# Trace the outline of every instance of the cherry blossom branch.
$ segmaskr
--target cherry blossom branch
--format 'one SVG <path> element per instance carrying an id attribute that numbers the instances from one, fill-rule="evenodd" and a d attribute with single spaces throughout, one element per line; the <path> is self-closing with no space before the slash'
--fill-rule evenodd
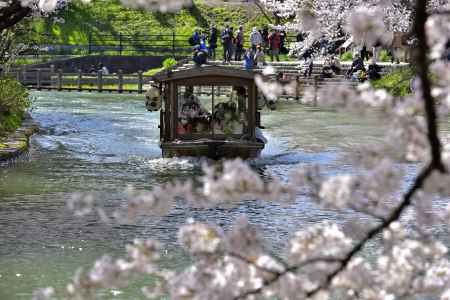
<path id="1" fill-rule="evenodd" d="M 290 273 L 296 272 L 300 269 L 312 264 L 319 263 L 341 263 L 341 259 L 333 257 L 317 257 L 308 259 L 297 265 L 286 268 L 284 272 L 269 271 L 265 269 L 263 271 L 269 272 L 274 275 L 272 278 L 264 280 L 263 285 L 256 289 L 250 290 L 234 298 L 234 300 L 245 299 L 250 296 L 260 294 L 265 288 L 278 281 L 282 277 Z M 244 259 L 244 261 L 253 265 L 260 270 L 261 268 L 257 266 L 253 263 L 248 261 L 249 260 Z M 241 258 L 240 256 L 236 258 Z"/>
<path id="2" fill-rule="evenodd" d="M 394 223 L 398 221 L 406 209 L 411 206 L 415 194 L 422 189 L 426 181 L 431 175 L 433 171 L 437 170 L 443 173 L 447 171 L 442 161 L 441 152 L 441 143 L 438 136 L 438 132 L 437 115 L 434 100 L 431 94 L 431 82 L 428 76 L 428 56 L 429 48 L 425 29 L 425 25 L 428 18 L 428 13 L 426 12 L 427 4 L 427 0 L 417 0 L 416 3 L 414 23 L 414 30 L 419 42 L 418 49 L 415 56 L 417 67 L 417 72 L 422 84 L 422 95 L 424 102 L 428 133 L 427 138 L 430 145 L 431 159 L 430 163 L 420 172 L 409 189 L 404 195 L 402 200 L 395 210 L 384 220 L 377 226 L 368 231 L 362 239 L 347 253 L 343 259 L 339 260 L 340 266 L 326 276 L 325 281 L 316 288 L 307 293 L 308 298 L 314 296 L 320 291 L 329 288 L 335 278 L 345 270 L 354 257 L 355 257 L 361 252 L 368 242 L 377 236 Z M 294 266 L 266 281 L 260 288 L 249 291 L 237 298 L 242 299 L 248 296 L 257 294 L 289 272 L 298 271 L 303 265 L 301 266 Z"/>
<path id="3" fill-rule="evenodd" d="M 352 210 L 356 212 L 358 212 L 374 218 L 375 219 L 381 222 L 385 221 L 386 220 L 384 216 L 379 215 L 373 212 L 368 211 L 370 210 L 365 210 L 357 207 L 357 206 L 350 204 L 349 207 Z"/>
<path id="4" fill-rule="evenodd" d="M 365 237 L 357 243 L 351 251 L 347 254 L 345 258 L 341 260 L 341 266 L 333 272 L 328 275 L 324 283 L 307 294 L 308 297 L 314 296 L 318 292 L 329 287 L 335 277 L 345 270 L 352 259 L 358 254 L 359 254 L 366 244 L 385 229 L 390 227 L 389 226 L 393 223 L 399 220 L 405 209 L 411 205 L 415 193 L 423 187 L 426 180 L 436 168 L 431 162 L 417 177 L 413 184 L 404 196 L 402 201 L 400 204 L 385 221 L 368 232 L 367 232 Z"/>
<path id="5" fill-rule="evenodd" d="M 329 287 L 335 277 L 345 270 L 352 259 L 358 254 L 359 254 L 366 244 L 385 229 L 398 220 L 405 210 L 407 208 L 411 205 L 415 193 L 422 188 L 426 180 L 436 168 L 431 162 L 430 165 L 419 174 L 413 184 L 404 196 L 402 201 L 399 205 L 386 220 L 366 233 L 365 237 L 358 242 L 343 258 L 337 258 L 333 257 L 325 258 L 323 257 L 313 258 L 306 260 L 300 264 L 292 266 L 279 273 L 272 272 L 275 276 L 268 280 L 265 280 L 262 286 L 256 289 L 250 290 L 234 299 L 244 299 L 249 296 L 259 294 L 266 288 L 280 279 L 280 278 L 289 273 L 296 272 L 308 265 L 319 262 L 334 263 L 339 263 L 339 267 L 331 273 L 327 275 L 325 282 L 320 285 L 315 289 L 307 293 L 308 298 L 315 295 L 320 291 Z"/>
<path id="6" fill-rule="evenodd" d="M 427 6 L 427 0 L 416 0 L 416 9 L 415 20 L 413 29 L 418 40 L 418 45 L 415 57 L 417 68 L 417 73 L 420 79 L 422 95 L 424 101 L 427 120 L 428 138 L 431 148 L 431 158 L 432 160 L 431 165 L 441 172 L 446 172 L 441 156 L 441 143 L 438 136 L 438 130 L 437 117 L 434 100 L 431 94 L 431 82 L 428 76 L 429 70 L 429 62 L 428 57 L 429 47 L 427 41 L 425 25 L 429 15 L 426 10 Z"/>
<path id="7" fill-rule="evenodd" d="M 426 37 L 425 26 L 428 16 L 426 10 L 427 0 L 416 0 L 416 12 L 414 24 L 414 30 L 419 41 L 419 46 L 416 55 L 416 62 L 419 77 L 422 83 L 422 94 L 425 105 L 425 109 L 428 131 L 428 139 L 431 149 L 431 161 L 427 167 L 421 171 L 399 205 L 385 221 L 368 232 L 364 238 L 349 252 L 339 268 L 327 276 L 325 283 L 309 293 L 309 297 L 314 295 L 319 291 L 330 286 L 334 278 L 344 270 L 352 259 L 362 250 L 366 243 L 387 228 L 394 222 L 398 221 L 405 209 L 411 205 L 413 197 L 418 190 L 422 189 L 427 178 L 431 175 L 434 170 L 438 170 L 442 172 L 446 172 L 441 156 L 441 144 L 438 135 L 437 115 L 434 104 L 434 100 L 431 94 L 431 83 L 427 73 L 429 72 L 427 54 L 429 49 Z"/>
<path id="8" fill-rule="evenodd" d="M 279 275 L 284 272 L 280 272 L 272 268 L 267 267 L 259 265 L 255 260 L 250 259 L 247 257 L 236 252 L 231 251 L 226 254 L 229 255 L 229 256 L 235 258 L 244 262 L 248 264 L 249 265 L 251 265 L 257 269 L 264 272 L 270 273 L 275 275 Z M 284 260 L 279 259 L 275 261 L 284 267 L 283 268 L 287 269 L 288 266 Z M 270 257 L 273 258 L 273 256 Z"/>
<path id="9" fill-rule="evenodd" d="M 269 22 L 270 23 L 274 22 L 273 21 L 267 14 L 267 13 L 264 8 L 263 4 L 258 0 L 255 0 L 254 2 L 257 7 L 258 7 L 260 11 Z"/>

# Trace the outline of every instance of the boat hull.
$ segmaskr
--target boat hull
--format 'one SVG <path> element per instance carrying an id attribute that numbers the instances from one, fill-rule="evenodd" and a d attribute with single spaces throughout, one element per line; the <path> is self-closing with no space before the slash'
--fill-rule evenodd
<path id="1" fill-rule="evenodd" d="M 210 141 L 178 141 L 161 143 L 162 153 L 163 157 L 179 157 L 183 156 L 196 157 L 207 157 L 212 159 L 233 158 L 240 158 L 245 159 L 254 158 L 259 156 L 264 147 L 264 144 L 259 142 L 235 141 Z"/>

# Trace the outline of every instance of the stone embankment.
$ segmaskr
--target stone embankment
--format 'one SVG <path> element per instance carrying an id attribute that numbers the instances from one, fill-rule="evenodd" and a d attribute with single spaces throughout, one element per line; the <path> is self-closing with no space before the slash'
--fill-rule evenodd
<path id="1" fill-rule="evenodd" d="M 10 134 L 6 137 L 0 137 L 0 163 L 16 158 L 28 150 L 30 137 L 37 132 L 39 128 L 32 118 L 28 116 L 24 120 L 21 127 L 14 132 Z"/>

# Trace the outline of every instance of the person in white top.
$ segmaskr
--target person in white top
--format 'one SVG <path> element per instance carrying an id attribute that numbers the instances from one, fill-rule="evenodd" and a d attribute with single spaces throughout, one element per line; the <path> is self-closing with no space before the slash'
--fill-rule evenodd
<path id="1" fill-rule="evenodd" d="M 104 75 L 109 75 L 109 71 L 106 66 L 105 66 L 101 63 L 100 62 L 98 71 L 102 73 Z"/>
<path id="2" fill-rule="evenodd" d="M 257 45 L 261 45 L 263 41 L 261 33 L 258 31 L 256 27 L 253 27 L 252 31 L 250 35 L 250 39 L 251 45 L 253 51 L 256 52 L 256 49 Z"/>
<path id="3" fill-rule="evenodd" d="M 313 58 L 314 57 L 310 56 L 306 58 L 303 64 L 303 74 L 305 78 L 307 77 L 311 77 L 313 68 Z"/>

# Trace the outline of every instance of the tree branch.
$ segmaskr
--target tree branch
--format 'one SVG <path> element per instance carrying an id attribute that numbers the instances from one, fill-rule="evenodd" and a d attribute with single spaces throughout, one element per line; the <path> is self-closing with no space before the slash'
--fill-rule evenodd
<path id="1" fill-rule="evenodd" d="M 435 10 L 431 12 L 430 15 L 450 15 L 450 10 Z"/>
<path id="2" fill-rule="evenodd" d="M 267 14 L 263 6 L 260 2 L 259 0 L 254 0 L 255 5 L 256 5 L 264 16 L 268 21 L 269 23 L 273 23 L 273 21 Z"/>
<path id="3" fill-rule="evenodd" d="M 404 196 L 402 201 L 395 211 L 384 222 L 367 233 L 366 237 L 356 245 L 343 261 L 341 267 L 327 276 L 326 282 L 322 286 L 311 292 L 308 296 L 312 296 L 320 290 L 329 286 L 334 278 L 342 271 L 346 268 L 351 259 L 358 253 L 359 253 L 367 242 L 387 228 L 394 222 L 398 220 L 406 208 L 410 206 L 415 193 L 422 188 L 426 180 L 432 173 L 435 169 L 441 172 L 446 172 L 441 156 L 441 144 L 438 135 L 438 131 L 437 116 L 433 98 L 431 94 L 431 82 L 428 76 L 429 69 L 428 66 L 428 59 L 427 55 L 429 51 L 425 27 L 428 16 L 426 11 L 427 5 L 427 0 L 417 0 L 415 11 L 414 30 L 419 41 L 419 45 L 415 57 L 418 75 L 422 83 L 422 95 L 424 102 L 428 132 L 428 140 L 430 144 L 431 160 L 429 164 L 416 178 L 413 185 Z"/>
<path id="4" fill-rule="evenodd" d="M 427 7 L 427 0 L 417 0 L 416 3 L 414 29 L 414 31 L 418 40 L 418 46 L 415 55 L 415 60 L 417 68 L 417 73 L 420 79 L 421 83 L 422 96 L 425 104 L 425 108 L 427 119 L 428 139 L 431 147 L 430 151 L 433 166 L 438 170 L 442 172 L 446 172 L 441 156 L 441 144 L 438 135 L 438 130 L 437 117 L 434 100 L 431 94 L 431 82 L 428 76 L 429 70 L 429 61 L 427 56 L 429 51 L 429 47 L 427 42 L 425 25 L 428 18 Z"/>
<path id="5" fill-rule="evenodd" d="M 11 4 L 7 6 L 0 9 L 0 32 L 15 25 L 16 24 L 26 17 L 30 15 L 31 11 L 31 7 L 24 7 L 22 6 L 20 1 L 16 0 L 13 0 Z"/>
<path id="6" fill-rule="evenodd" d="M 316 289 L 313 290 L 307 294 L 309 298 L 314 295 L 321 290 L 327 288 L 331 285 L 333 279 L 340 273 L 345 270 L 351 260 L 363 249 L 367 242 L 371 240 L 385 229 L 389 228 L 391 224 L 399 220 L 405 209 L 411 205 L 413 198 L 416 192 L 420 190 L 423 186 L 426 180 L 436 168 L 431 162 L 417 177 L 413 184 L 408 191 L 404 196 L 402 201 L 400 204 L 384 222 L 370 230 L 362 240 L 360 240 L 341 262 L 341 267 L 337 269 L 333 272 L 328 275 L 325 282 Z"/>
<path id="7" fill-rule="evenodd" d="M 264 281 L 263 285 L 259 288 L 248 291 L 234 298 L 234 300 L 245 299 L 249 296 L 253 295 L 257 295 L 261 293 L 263 289 L 269 286 L 279 280 L 283 276 L 289 273 L 295 272 L 309 265 L 316 263 L 341 263 L 342 259 L 333 257 L 317 257 L 315 258 L 311 258 L 304 261 L 297 265 L 289 267 L 283 272 L 270 272 L 275 276 L 270 279 Z M 247 262 L 249 260 L 243 260 Z M 253 265 L 255 264 L 251 263 Z"/>

